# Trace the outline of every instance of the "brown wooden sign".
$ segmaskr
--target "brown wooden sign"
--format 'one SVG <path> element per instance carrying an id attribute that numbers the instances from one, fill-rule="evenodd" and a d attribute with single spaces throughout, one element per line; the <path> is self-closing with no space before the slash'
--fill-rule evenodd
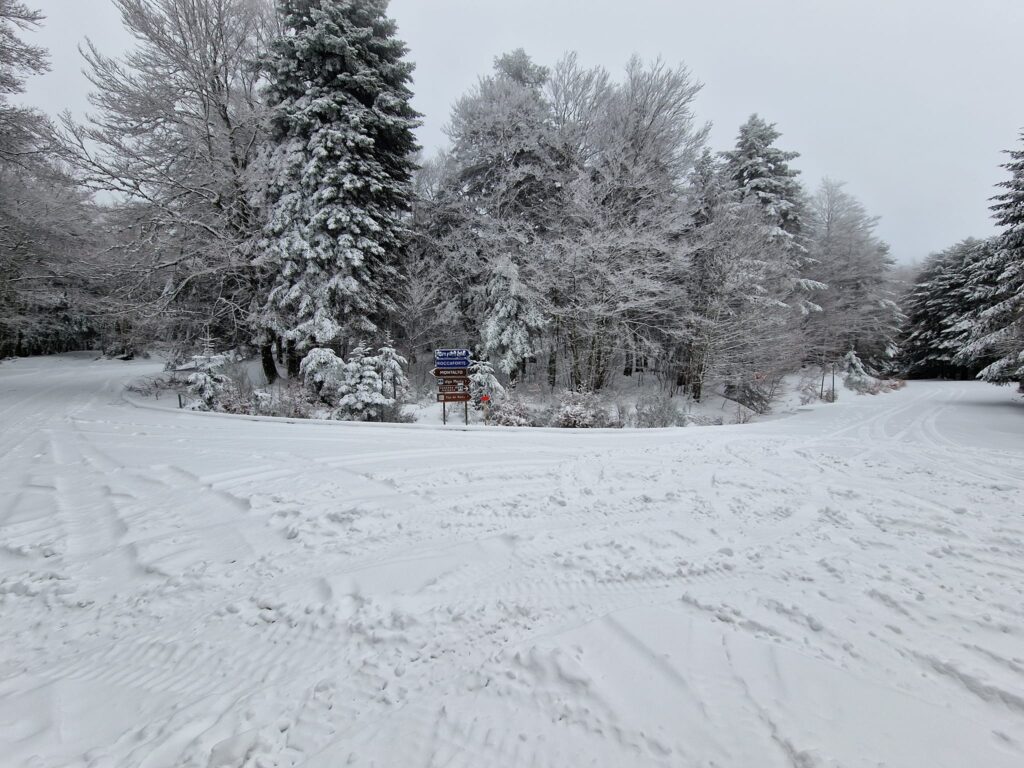
<path id="1" fill-rule="evenodd" d="M 431 373 L 434 377 L 443 379 L 460 378 L 467 378 L 469 374 L 468 372 L 468 368 L 456 368 L 446 369 L 434 368 Z"/>
<path id="2" fill-rule="evenodd" d="M 467 392 L 459 392 L 457 393 L 441 393 L 437 394 L 437 401 L 442 403 L 455 402 L 468 402 L 472 396 Z"/>
<path id="3" fill-rule="evenodd" d="M 468 384 L 468 379 L 466 382 L 450 383 L 446 381 L 438 384 L 438 393 L 463 393 L 469 391 Z"/>

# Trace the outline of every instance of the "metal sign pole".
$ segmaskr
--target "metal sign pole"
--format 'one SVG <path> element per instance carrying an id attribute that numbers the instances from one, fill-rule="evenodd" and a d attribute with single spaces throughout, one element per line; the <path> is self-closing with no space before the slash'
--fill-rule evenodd
<path id="1" fill-rule="evenodd" d="M 443 425 L 446 425 L 447 421 L 446 420 L 446 402 L 442 401 L 443 423 Z"/>
<path id="2" fill-rule="evenodd" d="M 465 408 L 465 425 L 468 426 L 468 401 L 464 402 Z"/>

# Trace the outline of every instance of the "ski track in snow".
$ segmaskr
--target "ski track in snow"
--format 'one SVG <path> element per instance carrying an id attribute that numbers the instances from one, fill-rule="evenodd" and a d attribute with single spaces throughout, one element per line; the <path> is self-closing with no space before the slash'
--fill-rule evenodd
<path id="1" fill-rule="evenodd" d="M 839 403 L 757 425 L 643 431 L 470 430 L 297 423 L 196 414 L 122 394 L 125 383 L 160 366 L 69 356 L 4 362 L 0 376 L 0 766 L 178 767 L 363 766 L 473 767 L 598 766 L 1018 768 L 1024 764 L 1024 406 L 1009 390 L 976 383 L 913 382 L 901 391 L 872 398 L 843 393 Z"/>

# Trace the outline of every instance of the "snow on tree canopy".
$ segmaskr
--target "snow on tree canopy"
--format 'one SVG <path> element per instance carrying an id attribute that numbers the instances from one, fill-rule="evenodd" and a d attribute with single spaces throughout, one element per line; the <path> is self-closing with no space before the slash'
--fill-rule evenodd
<path id="1" fill-rule="evenodd" d="M 412 65 L 403 60 L 407 48 L 395 36 L 395 23 L 386 16 L 386 0 L 278 0 L 286 33 L 274 43 L 267 65 L 270 80 L 265 96 L 273 107 L 266 188 L 268 219 L 257 264 L 267 272 L 269 287 L 258 318 L 264 326 L 305 348 L 339 343 L 358 334 L 375 332 L 378 320 L 394 308 L 393 294 L 399 282 L 395 259 L 403 244 L 402 215 L 410 208 L 412 155 L 417 148 L 413 134 L 419 115 L 409 106 Z"/>
<path id="2" fill-rule="evenodd" d="M 370 348 L 361 341 L 351 353 L 344 367 L 344 384 L 339 391 L 341 395 L 334 418 L 360 421 L 379 420 L 384 409 L 395 404 L 395 399 L 384 394 L 384 385 L 378 367 L 378 358 L 369 354 Z"/>
<path id="3" fill-rule="evenodd" d="M 521 281 L 517 267 L 511 259 L 507 258 L 498 261 L 493 267 L 492 275 L 487 290 L 489 309 L 482 331 L 483 345 L 487 354 L 499 355 L 499 368 L 505 373 L 511 375 L 527 357 L 533 354 L 534 346 L 533 338 L 544 325 L 543 319 Z"/>
<path id="4" fill-rule="evenodd" d="M 300 374 L 307 390 L 318 396 L 325 402 L 330 403 L 336 400 L 339 395 L 339 390 L 343 384 L 344 361 L 331 350 L 326 348 L 313 348 L 302 360 L 300 366 Z"/>
<path id="5" fill-rule="evenodd" d="M 798 233 L 801 227 L 801 213 L 800 209 L 801 187 L 796 177 L 800 172 L 790 167 L 789 162 L 798 157 L 799 153 L 780 149 L 773 144 L 782 134 L 772 125 L 754 113 L 740 129 L 735 150 L 723 153 L 729 172 L 742 194 L 756 199 L 782 231 L 790 235 Z"/>
<path id="6" fill-rule="evenodd" d="M 410 387 L 405 371 L 408 361 L 395 348 L 393 341 L 390 334 L 386 336 L 384 344 L 378 349 L 378 353 L 375 358 L 377 370 L 381 380 L 384 394 L 388 395 L 395 401 L 403 400 L 409 395 Z"/>
<path id="7" fill-rule="evenodd" d="M 979 313 L 970 340 L 963 350 L 962 356 L 976 358 L 987 355 L 995 359 L 978 374 L 980 378 L 995 383 L 1019 382 L 1024 388 L 1024 149 L 1008 151 L 1011 160 L 1001 166 L 1010 172 L 1011 178 L 999 184 L 1004 191 L 995 196 L 992 208 L 997 222 L 1003 229 L 997 240 L 995 257 L 984 265 L 989 277 L 984 309 Z"/>

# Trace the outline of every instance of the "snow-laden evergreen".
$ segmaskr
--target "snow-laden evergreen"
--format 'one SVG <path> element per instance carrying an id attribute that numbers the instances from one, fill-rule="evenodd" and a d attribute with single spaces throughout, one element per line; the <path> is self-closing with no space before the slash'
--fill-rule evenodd
<path id="1" fill-rule="evenodd" d="M 769 123 L 755 113 L 740 128 L 734 149 L 722 153 L 727 172 L 742 199 L 756 202 L 764 213 L 767 238 L 777 246 L 775 252 L 765 256 L 772 271 L 769 291 L 804 317 L 821 309 L 815 301 L 815 294 L 827 286 L 809 277 L 804 234 L 805 194 L 797 178 L 800 172 L 789 164 L 799 156 L 799 152 L 782 150 L 775 143 L 782 136 L 773 123 Z"/>
<path id="2" fill-rule="evenodd" d="M 470 392 L 475 407 L 480 408 L 484 396 L 488 396 L 493 406 L 505 393 L 505 389 L 499 381 L 489 360 L 485 359 L 473 360 L 469 370 Z"/>
<path id="3" fill-rule="evenodd" d="M 994 383 L 1019 383 L 1024 389 L 1024 148 L 1008 151 L 1011 160 L 1001 166 L 1010 173 L 1010 178 L 998 184 L 1003 191 L 996 195 L 992 207 L 997 224 L 1003 229 L 995 245 L 996 253 L 982 265 L 989 280 L 975 287 L 976 293 L 985 303 L 985 308 L 979 312 L 969 340 L 964 349 L 963 355 L 974 359 L 985 356 L 995 358 L 978 374 L 981 378 Z M 1024 143 L 1024 130 L 1020 137 Z"/>
<path id="4" fill-rule="evenodd" d="M 274 42 L 267 65 L 269 80 L 266 97 L 272 106 L 266 227 L 258 264 L 266 275 L 268 289 L 258 323 L 295 344 L 300 354 L 314 345 L 344 345 L 360 335 L 375 332 L 382 317 L 393 310 L 400 279 L 396 264 L 405 236 L 402 218 L 410 205 L 410 183 L 417 117 L 409 102 L 412 65 L 403 59 L 407 48 L 396 36 L 395 23 L 386 16 L 386 0 L 279 0 L 285 34 Z"/>
<path id="5" fill-rule="evenodd" d="M 323 403 L 334 406 L 340 398 L 342 390 L 346 385 L 346 373 L 344 360 L 338 357 L 331 349 L 317 347 L 309 351 L 301 361 L 299 373 L 306 389 L 309 393 Z"/>
<path id="6" fill-rule="evenodd" d="M 985 286 L 989 272 L 983 267 L 990 262 L 995 254 L 992 241 L 967 239 L 929 258 L 904 303 L 907 319 L 900 351 L 900 364 L 907 376 L 918 377 L 962 378 L 972 376 L 984 365 L 976 356 L 967 354 L 965 348 L 985 306 L 984 296 L 991 290 Z"/>
<path id="7" fill-rule="evenodd" d="M 369 346 L 363 342 L 359 342 L 351 352 L 343 368 L 344 378 L 342 385 L 339 389 L 340 397 L 333 415 L 337 419 L 360 421 L 374 421 L 381 420 L 385 409 L 395 404 L 395 398 L 385 394 L 383 381 L 376 356 L 371 355 Z"/>
<path id="8" fill-rule="evenodd" d="M 410 393 L 410 385 L 406 372 L 408 363 L 407 359 L 398 352 L 391 336 L 387 334 L 375 357 L 375 364 L 381 380 L 382 392 L 396 402 L 401 402 L 407 399 Z"/>
<path id="9" fill-rule="evenodd" d="M 802 190 L 797 178 L 799 171 L 791 167 L 790 162 L 800 156 L 798 152 L 782 150 L 774 144 L 782 136 L 773 123 L 769 123 L 754 113 L 740 128 L 735 148 L 723 153 L 729 173 L 743 196 L 755 199 L 764 209 L 770 221 L 776 224 L 786 235 L 795 236 L 801 231 L 803 214 L 801 201 Z"/>
<path id="10" fill-rule="evenodd" d="M 535 299 L 520 280 L 518 268 L 510 258 L 497 260 L 492 269 L 492 274 L 486 290 L 488 309 L 481 333 L 485 354 L 498 356 L 498 367 L 507 375 L 513 378 L 525 360 L 536 352 L 536 339 L 545 324 L 535 305 Z"/>
<path id="11" fill-rule="evenodd" d="M 996 384 L 1015 383 L 1024 385 L 1024 149 L 1009 151 L 1010 161 L 1001 166 L 1010 172 L 1010 178 L 999 184 L 1002 191 L 993 198 L 992 210 L 1002 231 L 997 237 L 983 241 L 968 239 L 928 260 L 906 302 L 908 321 L 901 353 L 902 364 L 910 376 L 952 376 L 973 375 Z"/>
<path id="12" fill-rule="evenodd" d="M 300 364 L 300 374 L 308 393 L 329 409 L 330 416 L 335 419 L 361 421 L 383 421 L 386 413 L 405 398 L 408 392 L 408 383 L 403 367 L 406 361 L 386 342 L 379 355 L 372 355 L 370 347 L 360 340 L 354 347 L 346 360 L 341 359 L 329 348 L 315 348 L 309 351 Z"/>

